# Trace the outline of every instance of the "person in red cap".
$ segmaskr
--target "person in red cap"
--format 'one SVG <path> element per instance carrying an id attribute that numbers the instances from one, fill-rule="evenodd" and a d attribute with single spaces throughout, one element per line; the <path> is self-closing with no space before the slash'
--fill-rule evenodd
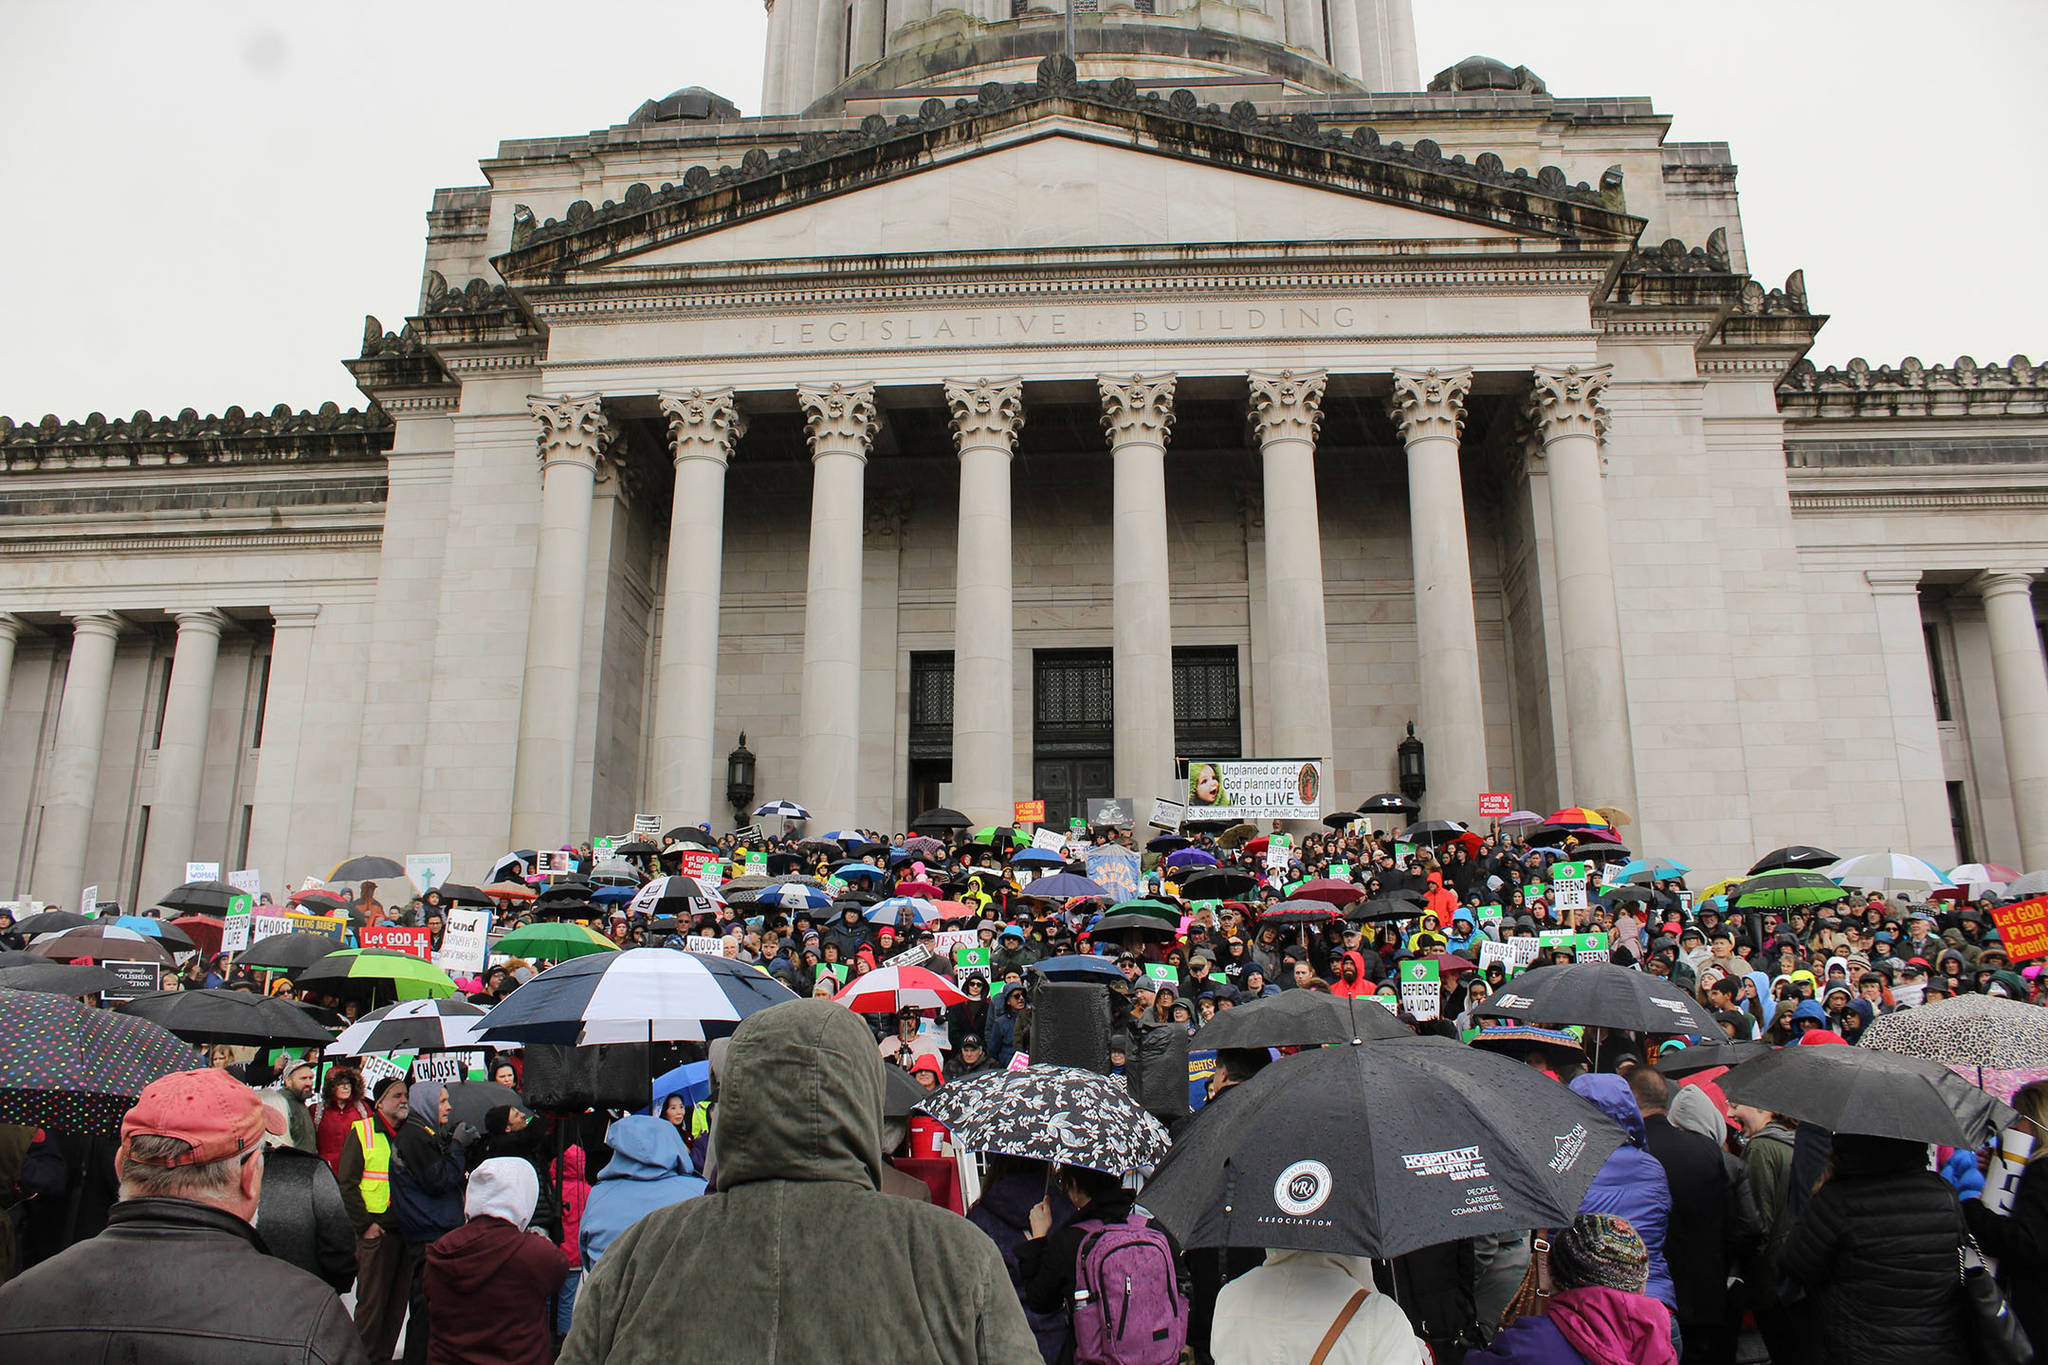
<path id="1" fill-rule="evenodd" d="M 121 1124 L 117 1163 L 121 1192 L 106 1229 L 0 1286 L 0 1359 L 11 1365 L 74 1365 L 78 1360 L 115 1358 L 173 1365 L 255 1365 L 259 1362 L 301 1362 L 305 1365 L 366 1365 L 367 1357 L 342 1302 L 319 1278 L 269 1254 L 253 1225 L 263 1180 L 263 1134 L 288 1135 L 284 1118 L 224 1071 L 210 1069 L 169 1075 L 146 1086 Z"/>

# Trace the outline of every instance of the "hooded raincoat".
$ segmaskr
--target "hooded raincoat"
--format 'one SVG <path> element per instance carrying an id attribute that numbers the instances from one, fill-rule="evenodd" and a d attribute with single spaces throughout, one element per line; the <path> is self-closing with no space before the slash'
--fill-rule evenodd
<path id="1" fill-rule="evenodd" d="M 677 1127 L 666 1120 L 650 1115 L 628 1115 L 614 1122 L 606 1136 L 613 1155 L 590 1188 L 579 1223 L 578 1242 L 581 1264 L 591 1269 L 616 1238 L 648 1213 L 704 1194 L 707 1182 L 699 1178 Z"/>
<path id="2" fill-rule="evenodd" d="M 739 1024 L 727 1053 L 711 1144 L 717 1191 L 650 1214 L 620 1236 L 583 1283 L 561 1365 L 657 1365 L 699 1361 L 735 1365 L 902 1360 L 1033 1365 L 1041 1358 L 997 1248 L 984 1233 L 948 1210 L 880 1193 L 883 1066 L 868 1030 L 858 1017 L 833 1002 L 802 999 L 757 1012 Z"/>
<path id="3" fill-rule="evenodd" d="M 1595 1104 L 1626 1133 L 1627 1143 L 1616 1148 L 1596 1174 L 1578 1212 L 1612 1214 L 1629 1220 L 1649 1250 L 1648 1294 L 1676 1312 L 1676 1292 L 1663 1252 L 1672 1204 L 1664 1166 L 1648 1151 L 1645 1124 L 1627 1082 L 1615 1075 L 1589 1074 L 1574 1078 L 1569 1088 Z"/>
<path id="4" fill-rule="evenodd" d="M 527 1233 L 538 1195 L 538 1179 L 530 1164 L 519 1158 L 497 1158 L 484 1161 L 469 1179 L 464 1200 L 465 1224 L 441 1237 L 426 1250 L 425 1286 L 431 1313 L 428 1365 L 548 1365 L 553 1352 L 547 1300 L 563 1283 L 571 1267 L 561 1250 L 546 1238 Z"/>

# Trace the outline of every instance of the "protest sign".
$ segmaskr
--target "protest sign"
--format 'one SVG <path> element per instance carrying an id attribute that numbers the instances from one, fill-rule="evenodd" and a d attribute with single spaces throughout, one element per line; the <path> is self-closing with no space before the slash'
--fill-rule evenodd
<path id="1" fill-rule="evenodd" d="M 483 973 L 488 955 L 491 912 L 482 910 L 451 909 L 445 914 L 442 947 L 431 959 L 446 972 L 474 975 Z"/>
<path id="2" fill-rule="evenodd" d="M 1191 760 L 1188 765 L 1187 805 L 1203 820 L 1255 821 L 1265 819 L 1316 820 L 1321 818 L 1320 794 L 1323 783 L 1323 763 L 1319 760 L 1281 759 L 1277 760 Z"/>
<path id="3" fill-rule="evenodd" d="M 358 941 L 362 947 L 384 949 L 404 953 L 424 961 L 431 961 L 431 931 L 424 927 L 406 927 L 387 925 L 365 925 L 358 932 Z"/>
<path id="4" fill-rule="evenodd" d="M 1088 877 L 1098 883 L 1117 901 L 1138 897 L 1141 877 L 1141 858 L 1135 850 L 1113 845 L 1086 848 L 1083 852 Z"/>
<path id="5" fill-rule="evenodd" d="M 1028 1054 L 1020 1050 L 1014 1054 L 1011 1061 L 1005 1069 L 1011 1072 L 1020 1072 L 1028 1069 L 1030 1062 Z"/>
<path id="6" fill-rule="evenodd" d="M 1191 1109 L 1200 1109 L 1207 1102 L 1207 1092 L 1217 1069 L 1217 1054 L 1214 1049 L 1189 1052 L 1188 1059 L 1189 1101 Z"/>
<path id="7" fill-rule="evenodd" d="M 1173 986 L 1178 993 L 1179 973 L 1171 963 L 1148 963 L 1143 964 L 1143 975 L 1150 980 Z"/>
<path id="8" fill-rule="evenodd" d="M 965 948 L 975 948 L 979 946 L 979 934 L 973 930 L 944 930 L 933 933 L 933 942 L 935 950 L 943 955 Z"/>
<path id="9" fill-rule="evenodd" d="M 1415 853 L 1415 844 L 1397 841 L 1393 845 L 1393 860 L 1397 865 L 1405 864 L 1407 859 Z"/>
<path id="10" fill-rule="evenodd" d="M 1576 952 L 1578 933 L 1569 929 L 1543 929 L 1538 932 L 1537 939 L 1540 947 L 1563 952 Z"/>
<path id="11" fill-rule="evenodd" d="M 636 813 L 633 818 L 632 833 L 635 838 L 652 841 L 662 833 L 660 815 L 653 813 Z"/>
<path id="12" fill-rule="evenodd" d="M 1499 904 L 1489 904 L 1478 907 L 1478 923 L 1482 926 L 1488 923 L 1500 923 L 1504 918 L 1504 908 Z"/>
<path id="13" fill-rule="evenodd" d="M 1327 870 L 1327 874 L 1330 878 L 1340 880 L 1349 880 L 1351 875 L 1351 868 L 1349 864 L 1341 863 L 1331 863 Z"/>
<path id="14" fill-rule="evenodd" d="M 1013 824 L 1042 823 L 1046 817 L 1046 804 L 1044 800 L 1031 800 L 1014 802 Z"/>
<path id="15" fill-rule="evenodd" d="M 96 964 L 120 980 L 120 986 L 101 992 L 102 1000 L 129 1000 L 160 990 L 161 969 L 158 963 L 108 960 Z"/>
<path id="16" fill-rule="evenodd" d="M 2048 955 L 2048 896 L 2030 898 L 2005 906 L 1995 906 L 1991 913 L 2009 962 L 2017 963 Z"/>
<path id="17" fill-rule="evenodd" d="M 1478 945 L 1477 966 L 1482 974 L 1491 966 L 1497 963 L 1511 976 L 1518 970 L 1513 964 L 1511 951 L 1506 943 L 1489 940 L 1481 940 Z"/>
<path id="18" fill-rule="evenodd" d="M 1086 821 L 1082 816 L 1069 817 L 1068 826 L 1071 843 L 1071 836 L 1085 835 L 1087 827 Z"/>
<path id="19" fill-rule="evenodd" d="M 1401 1007 L 1401 1000 L 1395 995 L 1376 992 L 1372 995 L 1363 997 L 1383 1007 L 1391 1014 L 1397 1014 Z"/>
<path id="20" fill-rule="evenodd" d="M 537 856 L 538 866 L 536 870 L 545 876 L 566 876 L 573 870 L 572 854 L 566 849 L 541 850 Z"/>
<path id="21" fill-rule="evenodd" d="M 366 1054 L 359 1059 L 359 1068 L 364 1078 L 365 1088 L 373 1092 L 378 1084 L 386 1077 L 395 1077 L 402 1080 L 406 1073 L 404 1066 L 395 1064 L 382 1055 Z"/>
<path id="22" fill-rule="evenodd" d="M 260 870 L 256 869 L 240 869 L 229 872 L 226 881 L 238 890 L 246 894 L 253 900 L 260 898 L 262 894 Z"/>
<path id="23" fill-rule="evenodd" d="M 1151 827 L 1170 832 L 1178 832 L 1185 813 L 1185 804 L 1168 798 L 1154 798 L 1149 823 Z"/>
<path id="24" fill-rule="evenodd" d="M 850 963 L 818 963 L 819 970 L 830 974 L 843 986 L 848 982 L 850 975 Z"/>
<path id="25" fill-rule="evenodd" d="M 1291 850 L 1285 845 L 1274 840 L 1269 842 L 1266 852 L 1266 860 L 1265 865 L 1268 871 L 1277 872 L 1284 872 L 1289 865 Z"/>
<path id="26" fill-rule="evenodd" d="M 1575 936 L 1575 961 L 1583 963 L 1588 962 L 1608 962 L 1610 958 L 1610 936 L 1605 933 L 1582 933 Z"/>
<path id="27" fill-rule="evenodd" d="M 1063 852 L 1066 846 L 1066 837 L 1056 829 L 1042 829 L 1033 832 L 1031 847 L 1055 852 Z"/>
<path id="28" fill-rule="evenodd" d="M 677 861 L 678 872 L 702 883 L 715 880 L 715 874 L 709 871 L 710 865 L 718 861 L 717 855 L 713 851 L 697 849 L 687 849 L 680 852 Z"/>
<path id="29" fill-rule="evenodd" d="M 971 977 L 978 977 L 986 982 L 992 979 L 991 950 L 975 946 L 954 948 L 953 953 L 955 979 L 962 983 Z"/>
<path id="30" fill-rule="evenodd" d="M 716 956 L 724 956 L 724 940 L 721 936 L 698 935 L 686 935 L 685 948 L 687 952 Z"/>
<path id="31" fill-rule="evenodd" d="M 1512 794 L 1507 792 L 1481 793 L 1479 797 L 1478 814 L 1484 818 L 1496 818 L 1504 817 L 1512 813 Z"/>
<path id="32" fill-rule="evenodd" d="M 1588 864 L 1581 862 L 1557 862 L 1550 867 L 1552 901 L 1556 908 L 1567 911 L 1584 909 L 1588 906 L 1587 890 Z"/>
<path id="33" fill-rule="evenodd" d="M 231 898 L 227 912 L 223 918 L 221 952 L 234 953 L 246 950 L 250 944 L 253 918 L 253 900 L 246 892 Z"/>
<path id="34" fill-rule="evenodd" d="M 411 1074 L 414 1082 L 429 1081 L 452 1084 L 466 1081 L 472 1070 L 483 1067 L 484 1054 L 480 1051 L 432 1052 L 419 1054 L 412 1063 Z"/>
<path id="35" fill-rule="evenodd" d="M 754 852 L 750 851 L 745 858 L 746 875 L 753 876 L 767 876 L 767 856 L 765 852 Z"/>
<path id="36" fill-rule="evenodd" d="M 1129 828 L 1134 824 L 1135 810 L 1135 800 L 1127 797 L 1114 797 L 1103 799 L 1090 798 L 1086 801 L 1087 821 L 1091 827 Z"/>
<path id="37" fill-rule="evenodd" d="M 453 853 L 410 853 L 405 856 L 406 874 L 422 894 L 446 881 L 453 871 Z"/>
<path id="38" fill-rule="evenodd" d="M 1528 936 L 1518 936 L 1506 940 L 1504 946 L 1509 950 L 1509 960 L 1515 972 L 1526 970 L 1534 961 L 1542 946 L 1541 942 L 1537 938 Z"/>
<path id="39" fill-rule="evenodd" d="M 1441 994 L 1440 987 L 1440 963 L 1434 959 L 1412 959 L 1401 963 L 1399 971 L 1401 1008 L 1420 1022 L 1440 1017 Z"/>
<path id="40" fill-rule="evenodd" d="M 79 911 L 82 916 L 88 919 L 96 919 L 98 912 L 98 904 L 97 885 L 84 887 L 81 893 Z"/>
<path id="41" fill-rule="evenodd" d="M 321 934 L 333 940 L 338 948 L 344 944 L 349 921 L 345 915 L 327 916 L 271 908 L 253 915 L 250 933 L 252 943 L 274 935 L 295 932 L 307 932 Z"/>
<path id="42" fill-rule="evenodd" d="M 922 965 L 932 959 L 932 952 L 922 944 L 915 944 L 901 952 L 890 957 L 879 965 L 886 967 L 902 967 Z"/>
<path id="43" fill-rule="evenodd" d="M 591 842 L 594 856 L 601 857 L 608 856 L 612 854 L 617 844 L 616 840 L 608 836 L 593 836 Z"/>
<path id="44" fill-rule="evenodd" d="M 185 865 L 185 879 L 187 883 L 221 880 L 221 866 L 220 862 L 204 861 L 188 861 Z"/>

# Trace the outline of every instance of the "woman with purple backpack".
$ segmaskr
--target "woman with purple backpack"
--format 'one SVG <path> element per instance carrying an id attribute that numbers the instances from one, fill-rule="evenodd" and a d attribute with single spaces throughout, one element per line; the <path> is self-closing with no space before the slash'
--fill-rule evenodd
<path id="1" fill-rule="evenodd" d="M 1016 1251 L 1025 1309 L 1034 1314 L 1065 1311 L 1070 1332 L 1056 1365 L 1176 1365 L 1187 1336 L 1188 1298 L 1179 1247 L 1164 1227 L 1151 1219 L 1118 1175 L 1076 1166 L 1054 1167 L 1054 1184 L 1074 1208 L 1069 1217 L 1056 1219 L 1050 1194 L 1030 1210 L 1030 1237 Z"/>

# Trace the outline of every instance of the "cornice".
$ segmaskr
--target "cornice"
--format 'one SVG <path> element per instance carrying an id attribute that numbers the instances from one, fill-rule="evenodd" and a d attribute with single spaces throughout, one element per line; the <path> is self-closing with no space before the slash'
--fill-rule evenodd
<path id="1" fill-rule="evenodd" d="M 1790 418 L 1988 416 L 2040 416 L 2048 413 L 2048 366 L 2036 366 L 2024 356 L 2015 356 L 2005 365 L 1979 364 L 1965 355 L 1950 365 L 1925 365 L 1914 356 L 1898 364 L 1873 367 L 1860 356 L 1843 367 L 1821 370 L 1803 360 L 1792 368 L 1777 390 L 1780 409 Z"/>
<path id="2" fill-rule="evenodd" d="M 1790 489 L 1790 505 L 1796 515 L 1838 515 L 1895 512 L 2007 513 L 2048 511 L 2048 487 L 1964 490 L 1904 489 L 1879 490 L 1807 489 L 1794 483 Z"/>
<path id="3" fill-rule="evenodd" d="M 375 550 L 381 545 L 382 529 L 337 529 L 179 533 L 144 535 L 122 533 L 102 535 L 0 537 L 0 556 L 80 556 L 172 554 L 290 550 Z"/>
<path id="4" fill-rule="evenodd" d="M 258 466 L 276 463 L 380 461 L 392 443 L 393 423 L 379 408 L 343 410 L 329 402 L 316 411 L 294 411 L 281 404 L 267 413 L 250 414 L 235 405 L 218 415 L 202 417 L 189 407 L 175 417 L 157 417 L 140 410 L 129 419 L 109 421 L 96 412 L 81 421 L 63 422 L 52 415 L 30 425 L 0 416 L 0 457 L 6 471 L 213 466 Z"/>

